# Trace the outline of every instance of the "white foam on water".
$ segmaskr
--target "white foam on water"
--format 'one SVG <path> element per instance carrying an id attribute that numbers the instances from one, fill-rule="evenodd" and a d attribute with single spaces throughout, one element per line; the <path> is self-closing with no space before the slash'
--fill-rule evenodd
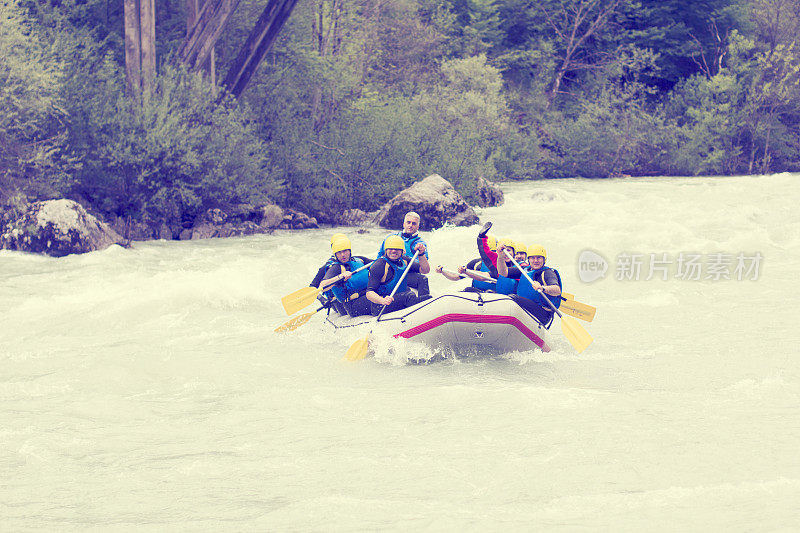
<path id="1" fill-rule="evenodd" d="M 57 259 L 0 250 L 0 374 L 3 528 L 10 530 L 329 530 L 402 529 L 673 530 L 677 529 L 792 530 L 799 524 L 800 361 L 796 358 L 800 259 L 800 175 L 784 174 L 759 177 L 549 181 L 505 184 L 506 204 L 478 211 L 483 221 L 492 220 L 493 234 L 548 248 L 548 264 L 560 268 L 566 291 L 598 309 L 594 322 L 579 322 L 595 339 L 586 351 L 576 356 L 557 319 L 551 329 L 552 352 L 516 352 L 499 358 L 467 357 L 393 339 L 375 339 L 370 357 L 356 364 L 341 360 L 350 344 L 368 331 L 333 331 L 321 312 L 291 334 L 275 334 L 273 329 L 287 321 L 279 298 L 306 285 L 327 257 L 330 234 L 348 232 L 356 254 L 374 256 L 387 230 L 336 228 L 222 240 L 148 243 Z M 668 279 L 646 279 L 647 261 L 640 279 L 618 279 L 618 259 L 625 254 L 676 258 L 681 254 L 762 254 L 758 279 L 676 280 L 672 262 Z M 433 263 L 452 270 L 476 256 L 476 227 L 448 227 L 425 234 Z M 592 283 L 579 282 L 578 257 L 587 248 L 600 254 L 610 263 L 606 277 Z M 430 286 L 434 294 L 467 286 L 431 273 Z M 436 355 L 442 359 L 434 364 L 407 364 Z"/>

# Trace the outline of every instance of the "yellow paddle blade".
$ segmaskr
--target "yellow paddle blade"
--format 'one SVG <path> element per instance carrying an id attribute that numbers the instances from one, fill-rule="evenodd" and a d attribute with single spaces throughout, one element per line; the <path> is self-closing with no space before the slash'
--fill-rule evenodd
<path id="1" fill-rule="evenodd" d="M 572 318 L 567 316 L 561 316 L 561 322 L 562 330 L 564 334 L 579 354 L 580 353 L 585 350 L 593 341 L 593 339 L 585 329 Z"/>
<path id="2" fill-rule="evenodd" d="M 568 315 L 590 322 L 593 320 L 596 312 L 596 308 L 573 299 L 569 299 L 566 301 L 562 301 L 559 310 Z"/>
<path id="3" fill-rule="evenodd" d="M 561 296 L 562 296 L 568 300 L 574 300 L 574 295 L 569 293 L 564 293 L 562 292 Z"/>
<path id="4" fill-rule="evenodd" d="M 368 336 L 359 339 L 354 342 L 349 348 L 344 357 L 347 361 L 355 361 L 364 359 L 366 357 L 368 350 Z"/>
<path id="5" fill-rule="evenodd" d="M 304 287 L 282 298 L 281 302 L 288 316 L 291 315 L 312 304 L 316 299 L 317 295 L 321 293 L 323 289 L 319 289 L 312 287 Z"/>
<path id="6" fill-rule="evenodd" d="M 288 321 L 274 330 L 277 333 L 282 333 L 292 331 L 309 321 L 312 316 L 316 314 L 317 311 L 313 311 L 315 312 L 306 313 L 297 316 Z"/>

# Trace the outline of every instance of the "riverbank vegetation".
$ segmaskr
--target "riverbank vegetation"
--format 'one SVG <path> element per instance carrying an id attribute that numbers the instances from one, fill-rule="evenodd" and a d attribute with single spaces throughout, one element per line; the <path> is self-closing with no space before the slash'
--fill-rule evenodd
<path id="1" fill-rule="evenodd" d="M 300 0 L 241 97 L 229 96 L 205 74 L 189 71 L 173 58 L 186 34 L 186 0 L 156 1 L 157 75 L 153 88 L 144 99 L 126 96 L 122 0 L 11 0 L 0 4 L 0 189 L 6 197 L 19 190 L 32 197 L 70 196 L 103 214 L 149 221 L 190 221 L 206 208 L 271 200 L 329 219 L 347 207 L 371 210 L 417 179 L 438 172 L 469 198 L 478 177 L 499 180 L 584 176 L 732 174 L 800 171 L 800 6 L 793 0 Z M 241 0 L 215 47 L 215 70 L 225 73 L 267 1 Z"/>

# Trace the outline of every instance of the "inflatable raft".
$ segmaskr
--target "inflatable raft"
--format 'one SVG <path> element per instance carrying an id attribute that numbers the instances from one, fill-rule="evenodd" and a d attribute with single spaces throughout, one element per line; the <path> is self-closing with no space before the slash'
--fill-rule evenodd
<path id="1" fill-rule="evenodd" d="M 457 354 L 461 353 L 470 354 L 475 353 L 497 355 L 517 351 L 526 351 L 538 349 L 544 352 L 550 352 L 547 329 L 532 316 L 506 295 L 491 293 L 458 292 L 441 295 L 402 310 L 385 314 L 376 322 L 375 317 L 365 316 L 355 318 L 329 315 L 326 321 L 339 330 L 352 331 L 354 336 L 363 335 L 362 328 L 372 327 L 373 334 L 380 336 L 390 336 L 422 343 L 433 349 L 450 348 Z"/>

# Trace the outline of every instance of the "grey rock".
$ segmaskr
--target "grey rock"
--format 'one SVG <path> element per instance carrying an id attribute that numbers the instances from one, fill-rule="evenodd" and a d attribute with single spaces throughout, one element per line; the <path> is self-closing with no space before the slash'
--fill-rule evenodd
<path id="1" fill-rule="evenodd" d="M 107 224 L 101 222 L 89 213 L 79 204 L 71 200 L 61 199 L 32 203 L 20 217 L 7 223 L 0 231 L 0 248 L 44 254 L 57 257 L 78 253 L 83 253 L 104 249 L 114 244 L 123 245 L 123 238 Z"/>
<path id="2" fill-rule="evenodd" d="M 166 223 L 162 223 L 156 230 L 155 238 L 163 240 L 172 240 L 173 236 L 173 233 L 170 227 Z"/>
<path id="3" fill-rule="evenodd" d="M 466 226 L 479 223 L 479 219 L 476 213 L 464 200 L 448 181 L 438 175 L 431 175 L 401 192 L 380 209 L 376 217 L 376 222 L 384 228 L 397 230 L 402 227 L 403 219 L 407 212 L 414 211 L 421 215 L 420 230 L 430 230 L 439 228 L 448 223 L 460 226 Z"/>
<path id="4" fill-rule="evenodd" d="M 204 222 L 197 225 L 191 229 L 191 240 L 216 238 L 220 236 L 220 231 L 218 226 Z"/>
<path id="5" fill-rule="evenodd" d="M 367 225 L 370 220 L 369 214 L 359 209 L 348 209 L 343 212 L 341 217 L 336 221 L 338 225 L 351 226 L 362 226 Z"/>
<path id="6" fill-rule="evenodd" d="M 285 212 L 282 220 L 278 226 L 279 229 L 307 229 L 318 228 L 319 226 L 316 218 L 311 217 L 304 213 L 293 209 L 287 209 Z"/>
<path id="7" fill-rule="evenodd" d="M 504 200 L 504 195 L 500 186 L 481 177 L 477 179 L 476 189 L 477 205 L 480 207 L 495 207 L 503 204 Z"/>
<path id="8" fill-rule="evenodd" d="M 261 218 L 259 224 L 261 227 L 270 229 L 278 227 L 284 219 L 284 210 L 278 206 L 273 204 L 262 206 L 261 213 Z"/>
<path id="9" fill-rule="evenodd" d="M 220 209 L 216 208 L 212 209 L 209 209 L 199 216 L 195 222 L 195 227 L 203 224 L 220 225 L 225 223 L 228 219 L 228 215 Z"/>

